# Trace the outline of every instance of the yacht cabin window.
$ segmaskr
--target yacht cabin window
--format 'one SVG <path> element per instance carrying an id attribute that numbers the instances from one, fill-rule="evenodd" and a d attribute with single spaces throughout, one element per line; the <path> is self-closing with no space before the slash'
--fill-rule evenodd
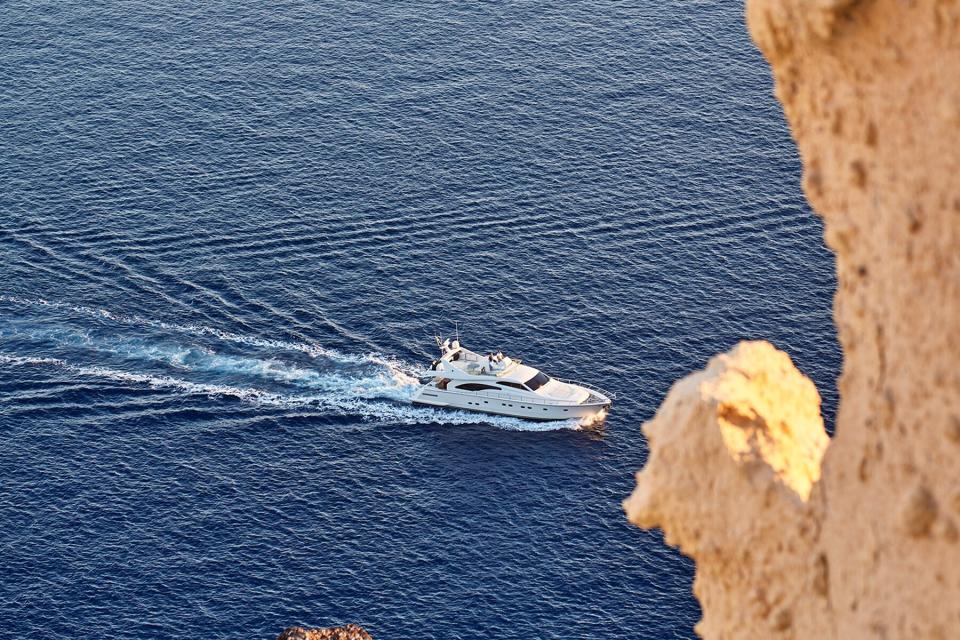
<path id="1" fill-rule="evenodd" d="M 550 381 L 550 378 L 545 374 L 539 371 L 535 376 L 526 382 L 526 385 L 530 390 L 535 391 L 542 386 Z"/>
<path id="2" fill-rule="evenodd" d="M 457 385 L 456 389 L 460 390 L 475 391 L 493 390 L 495 391 L 499 389 L 494 386 L 484 384 L 474 383 L 464 383 Z"/>

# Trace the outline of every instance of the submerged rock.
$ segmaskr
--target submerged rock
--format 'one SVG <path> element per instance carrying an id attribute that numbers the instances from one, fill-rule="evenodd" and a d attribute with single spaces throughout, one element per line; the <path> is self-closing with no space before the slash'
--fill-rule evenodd
<path id="1" fill-rule="evenodd" d="M 319 629 L 308 629 L 301 627 L 291 627 L 286 629 L 278 636 L 277 640 L 373 640 L 372 636 L 359 626 L 354 624 L 348 624 L 343 626 Z"/>

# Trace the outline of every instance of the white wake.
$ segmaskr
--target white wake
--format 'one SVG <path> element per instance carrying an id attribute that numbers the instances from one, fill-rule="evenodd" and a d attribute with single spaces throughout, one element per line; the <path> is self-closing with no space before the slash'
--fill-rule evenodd
<path id="1" fill-rule="evenodd" d="M 242 335 L 200 325 L 175 324 L 78 305 L 0 295 L 0 302 L 58 309 L 140 329 L 156 329 L 161 334 L 187 335 L 201 339 L 207 338 L 234 345 L 234 352 L 246 346 L 259 353 L 223 353 L 205 344 L 180 344 L 162 335 L 136 338 L 97 334 L 59 326 L 13 323 L 1 328 L 0 335 L 29 339 L 53 350 L 52 356 L 27 356 L 0 353 L 0 364 L 57 368 L 73 375 L 114 381 L 128 386 L 167 390 L 174 393 L 213 398 L 233 398 L 254 406 L 313 411 L 326 415 L 351 416 L 366 420 L 408 424 L 489 424 L 503 429 L 533 431 L 581 428 L 576 420 L 539 423 L 503 416 L 417 407 L 409 402 L 419 383 L 413 375 L 416 367 L 379 354 L 345 354 L 319 345 Z M 93 353 L 95 362 L 84 363 Z"/>

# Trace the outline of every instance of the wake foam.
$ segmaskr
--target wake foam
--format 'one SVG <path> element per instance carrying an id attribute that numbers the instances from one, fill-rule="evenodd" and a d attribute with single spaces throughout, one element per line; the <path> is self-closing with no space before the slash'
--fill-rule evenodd
<path id="1" fill-rule="evenodd" d="M 193 382 L 169 376 L 135 373 L 98 366 L 79 366 L 54 358 L 11 356 L 0 353 L 0 364 L 23 366 L 54 366 L 81 376 L 89 376 L 122 383 L 176 391 L 184 394 L 208 397 L 231 397 L 253 405 L 286 409 L 310 409 L 338 415 L 354 416 L 369 420 L 406 424 L 442 424 L 446 425 L 487 424 L 507 430 L 526 431 L 549 431 L 563 429 L 580 429 L 580 424 L 573 420 L 544 423 L 536 423 L 514 418 L 458 411 L 450 411 L 371 401 L 360 396 L 320 394 L 306 395 L 291 395 L 255 388 Z"/>
<path id="2" fill-rule="evenodd" d="M 510 417 L 414 406 L 409 402 L 419 383 L 413 374 L 416 367 L 378 354 L 349 355 L 314 344 L 275 340 L 237 334 L 206 326 L 176 324 L 79 305 L 0 295 L 0 302 L 42 308 L 51 308 L 142 329 L 155 329 L 162 333 L 212 338 L 230 344 L 250 347 L 261 354 L 227 354 L 202 345 L 171 342 L 162 336 L 127 338 L 111 335 L 105 337 L 71 329 L 30 325 L 25 328 L 15 325 L 3 333 L 40 342 L 44 351 L 65 352 L 64 358 L 0 354 L 0 365 L 56 367 L 76 375 L 195 396 L 233 398 L 254 406 L 315 411 L 332 415 L 358 417 L 365 420 L 407 424 L 488 424 L 504 429 L 523 431 L 544 431 L 581 428 L 577 420 L 537 423 Z M 307 355 L 308 367 L 276 352 L 295 352 Z M 111 358 L 122 360 L 118 366 L 102 362 Z M 91 357 L 99 362 L 82 364 Z M 141 371 L 127 371 L 131 364 Z M 158 368 L 163 371 L 142 371 Z"/>
<path id="3" fill-rule="evenodd" d="M 16 296 L 0 295 L 0 302 L 29 307 L 43 307 L 71 312 L 83 316 L 111 321 L 120 324 L 131 326 L 156 328 L 164 331 L 203 337 L 212 337 L 222 341 L 270 349 L 298 351 L 316 358 L 323 358 L 343 363 L 358 364 L 368 363 L 393 365 L 398 364 L 381 355 L 372 353 L 360 355 L 343 353 L 312 343 L 279 340 L 239 334 L 200 324 L 186 324 L 170 323 L 132 314 L 128 314 L 92 307 L 46 300 L 41 298 L 33 299 Z"/>

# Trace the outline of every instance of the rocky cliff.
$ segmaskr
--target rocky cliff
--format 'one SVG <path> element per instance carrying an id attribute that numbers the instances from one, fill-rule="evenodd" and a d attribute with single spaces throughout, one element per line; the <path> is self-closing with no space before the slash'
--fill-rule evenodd
<path id="1" fill-rule="evenodd" d="M 826 444 L 815 390 L 780 352 L 763 343 L 745 343 L 674 386 L 654 418 L 643 427 L 652 447 L 649 461 L 625 507 L 632 523 L 658 528 L 698 564 L 694 589 L 705 614 L 696 631 L 706 638 L 960 638 L 960 180 L 960 0 L 748 0 L 747 16 L 751 34 L 771 64 L 779 97 L 804 161 L 803 191 L 825 224 L 826 243 L 836 253 L 838 285 L 834 308 L 844 361 L 835 439 Z"/>

